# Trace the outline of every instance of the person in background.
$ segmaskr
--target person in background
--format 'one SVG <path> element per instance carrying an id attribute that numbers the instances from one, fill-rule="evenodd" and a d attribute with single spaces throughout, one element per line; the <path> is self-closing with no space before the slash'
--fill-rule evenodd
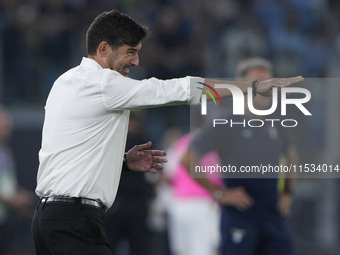
<path id="1" fill-rule="evenodd" d="M 195 179 L 213 195 L 222 205 L 220 228 L 221 228 L 221 255 L 294 255 L 293 242 L 288 230 L 286 218 L 290 213 L 292 198 L 292 187 L 293 179 L 289 175 L 284 181 L 284 188 L 279 191 L 279 178 L 255 178 L 251 179 L 245 178 L 223 178 L 224 185 L 223 189 L 206 179 Z M 192 142 L 191 151 L 187 151 L 182 161 L 183 165 L 190 169 L 190 157 L 197 158 L 212 150 L 216 150 L 221 158 L 222 165 L 236 166 L 236 170 L 243 166 L 250 166 L 263 164 L 275 166 L 282 163 L 281 159 L 283 155 L 286 165 L 297 164 L 297 152 L 285 129 L 280 126 L 266 126 L 253 128 L 236 125 L 227 129 L 223 127 L 216 127 L 212 131 L 212 127 L 207 127 Z M 268 79 L 272 77 L 272 66 L 268 61 L 258 58 L 243 60 L 237 67 L 238 77 L 248 79 Z M 245 116 L 232 115 L 229 111 L 223 114 L 224 118 L 232 118 L 234 122 L 239 122 L 243 119 L 253 118 L 260 119 L 264 116 L 256 116 L 249 111 L 247 104 L 245 104 Z M 255 109 L 267 109 L 271 102 L 271 97 L 254 96 L 253 103 Z"/>
<path id="2" fill-rule="evenodd" d="M 181 160 L 189 146 L 190 140 L 194 134 L 186 134 L 173 144 L 168 151 L 168 156 L 169 162 L 164 169 L 164 173 L 168 180 L 172 189 L 172 198 L 168 207 L 169 222 L 168 226 L 169 230 L 170 247 L 173 255 L 185 255 L 189 254 L 202 255 L 210 255 L 217 254 L 219 239 L 218 223 L 219 215 L 219 206 L 209 193 L 190 177 L 189 173 L 181 163 Z M 210 152 L 200 158 L 200 165 L 212 165 L 220 163 L 218 155 L 214 152 Z M 221 180 L 216 177 L 210 180 L 218 185 L 222 185 Z"/>

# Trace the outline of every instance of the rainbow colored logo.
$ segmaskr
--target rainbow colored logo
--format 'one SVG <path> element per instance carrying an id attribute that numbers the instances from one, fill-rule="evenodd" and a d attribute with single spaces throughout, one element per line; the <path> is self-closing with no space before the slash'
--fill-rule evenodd
<path id="1" fill-rule="evenodd" d="M 202 86 L 205 86 L 210 89 L 210 90 L 214 92 L 214 93 L 217 97 L 218 98 L 221 105 L 222 107 L 222 102 L 220 97 L 216 90 L 211 86 L 207 84 L 200 82 L 197 83 L 204 85 Z M 204 88 L 196 87 L 199 89 L 203 90 L 205 92 L 211 97 L 215 104 L 216 107 L 217 105 L 216 101 L 215 99 L 211 92 Z"/>

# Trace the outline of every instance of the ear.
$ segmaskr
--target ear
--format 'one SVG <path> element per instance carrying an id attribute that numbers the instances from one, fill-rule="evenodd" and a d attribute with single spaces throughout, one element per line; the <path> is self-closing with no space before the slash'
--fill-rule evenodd
<path id="1" fill-rule="evenodd" d="M 111 50 L 111 46 L 105 41 L 102 41 L 99 45 L 97 49 L 97 55 L 101 57 L 104 57 L 108 56 Z"/>

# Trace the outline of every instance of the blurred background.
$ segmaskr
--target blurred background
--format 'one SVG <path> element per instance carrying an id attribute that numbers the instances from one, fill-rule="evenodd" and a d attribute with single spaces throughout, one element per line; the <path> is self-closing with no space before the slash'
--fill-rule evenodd
<path id="1" fill-rule="evenodd" d="M 44 113 L 44 104 L 55 79 L 65 71 L 79 64 L 82 57 L 86 56 L 85 45 L 85 32 L 92 21 L 100 12 L 116 8 L 129 15 L 139 22 L 148 26 L 152 32 L 144 42 L 140 55 L 140 66 L 129 73 L 136 79 L 154 77 L 165 79 L 189 75 L 207 77 L 234 77 L 236 65 L 244 58 L 258 56 L 266 58 L 273 63 L 276 78 L 300 75 L 310 78 L 336 78 L 340 76 L 340 1 L 333 0 L 147 0 L 0 0 L 0 103 L 9 110 L 13 119 L 13 132 L 8 144 L 14 159 L 18 185 L 29 192 L 34 193 Z M 340 249 L 340 204 L 339 200 L 340 182 L 336 179 L 298 179 L 294 189 L 295 199 L 290 223 L 299 255 L 336 255 Z M 321 157 L 334 164 L 340 162 L 339 118 L 340 108 L 338 101 L 340 93 L 338 86 L 325 87 L 315 87 L 312 92 L 313 102 L 310 106 L 313 118 L 305 135 L 305 145 L 297 145 L 301 148 L 316 148 L 310 158 Z M 189 131 L 189 106 L 177 106 L 165 108 L 145 110 L 141 115 L 143 126 L 141 135 L 146 141 L 150 140 L 159 148 L 166 148 L 183 134 Z M 5 238 L 6 250 L 0 254 L 35 254 L 30 231 L 30 220 L 11 208 L 7 208 L 7 213 L 0 222 L 6 222 L 6 229 L 1 227 L 1 238 Z M 170 254 L 166 231 L 166 213 L 159 204 L 153 203 L 148 226 L 150 232 L 156 239 L 149 254 Z M 150 197 L 150 201 L 157 198 L 158 180 L 146 180 L 153 187 L 155 195 Z M 123 243 L 117 255 L 128 254 L 128 250 Z M 309 157 L 303 154 L 303 161 L 308 162 Z"/>

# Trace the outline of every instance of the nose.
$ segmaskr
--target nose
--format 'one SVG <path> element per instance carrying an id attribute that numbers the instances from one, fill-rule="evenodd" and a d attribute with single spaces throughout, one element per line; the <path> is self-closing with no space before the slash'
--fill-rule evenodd
<path id="1" fill-rule="evenodd" d="M 130 63 L 135 66 L 138 66 L 139 64 L 139 55 L 137 54 L 135 54 L 132 58 Z"/>

